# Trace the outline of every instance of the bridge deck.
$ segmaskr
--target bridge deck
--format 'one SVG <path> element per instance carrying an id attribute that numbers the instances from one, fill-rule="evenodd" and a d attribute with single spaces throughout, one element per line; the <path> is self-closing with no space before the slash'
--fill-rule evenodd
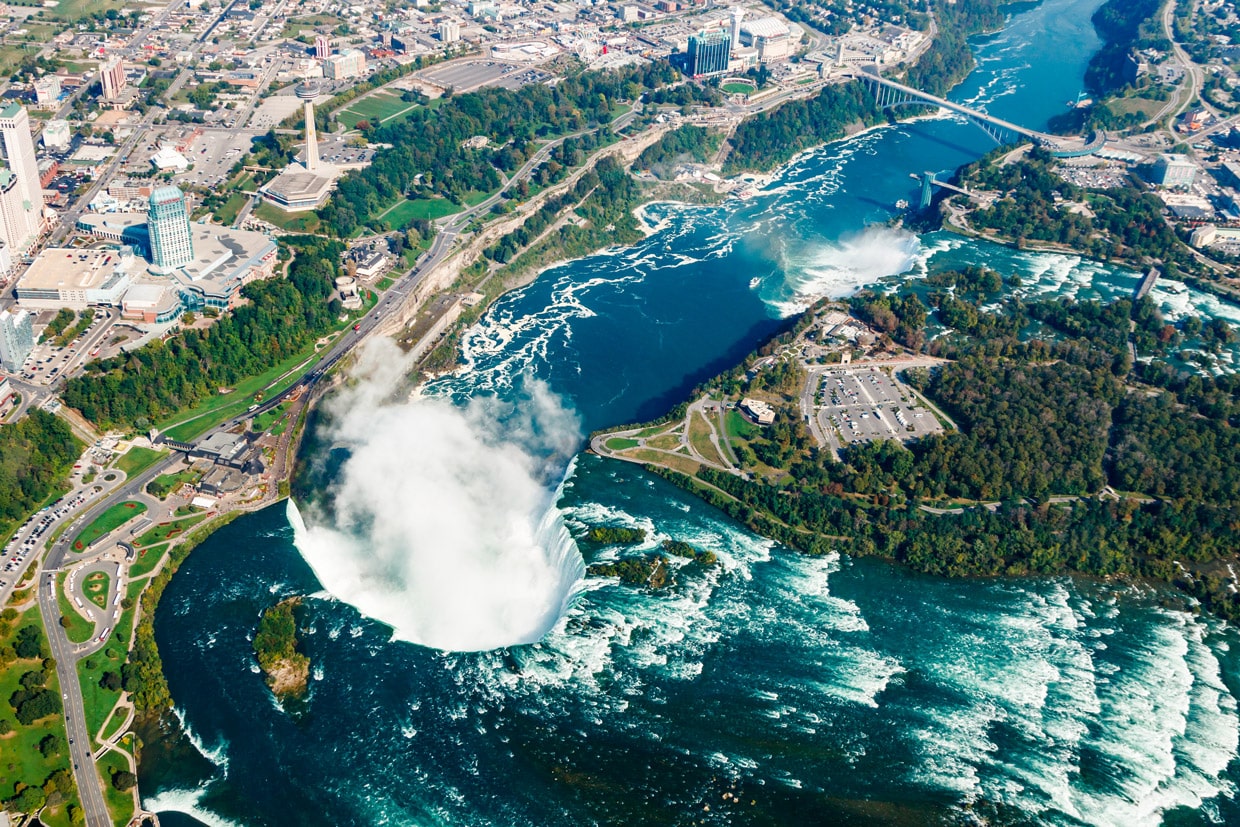
<path id="1" fill-rule="evenodd" d="M 899 91 L 907 95 L 927 101 L 940 107 L 974 119 L 985 121 L 1003 129 L 1025 136 L 1041 143 L 1057 143 L 1063 136 L 1055 136 L 1029 129 L 995 117 L 971 108 L 919 90 L 870 72 L 851 70 L 849 74 L 859 79 L 876 83 Z"/>

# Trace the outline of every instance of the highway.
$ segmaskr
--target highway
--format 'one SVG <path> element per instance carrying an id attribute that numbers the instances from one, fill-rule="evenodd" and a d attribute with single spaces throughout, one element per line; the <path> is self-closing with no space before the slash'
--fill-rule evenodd
<path id="1" fill-rule="evenodd" d="M 426 273 L 431 272 L 452 253 L 455 242 L 477 216 L 484 214 L 503 198 L 508 190 L 547 160 L 553 150 L 565 140 L 582 135 L 592 130 L 583 130 L 549 142 L 537 150 L 508 180 L 498 191 L 482 202 L 436 222 L 439 228 L 428 251 L 384 293 L 379 303 L 357 322 L 357 330 L 347 329 L 328 350 L 321 355 L 317 364 L 301 380 L 281 393 L 264 401 L 260 406 L 228 421 L 211 432 L 226 431 L 243 422 L 275 408 L 299 388 L 312 386 L 351 350 L 359 345 L 379 327 L 384 317 L 408 298 Z M 631 123 L 640 111 L 639 106 L 615 120 L 614 128 L 621 129 Z"/>

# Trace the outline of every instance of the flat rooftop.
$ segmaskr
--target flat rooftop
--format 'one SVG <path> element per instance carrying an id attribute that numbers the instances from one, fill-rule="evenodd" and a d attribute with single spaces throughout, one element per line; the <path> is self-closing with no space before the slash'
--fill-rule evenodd
<path id="1" fill-rule="evenodd" d="M 230 276 L 240 267 L 251 263 L 275 248 L 275 242 L 264 233 L 227 228 L 216 225 L 190 223 L 195 261 L 175 270 L 172 275 L 184 274 L 193 282 Z"/>
<path id="2" fill-rule="evenodd" d="M 121 252 L 118 248 L 95 249 L 47 248 L 37 257 L 20 280 L 21 287 L 28 289 L 65 290 L 87 290 L 102 287 L 115 271 L 117 265 L 121 260 Z"/>

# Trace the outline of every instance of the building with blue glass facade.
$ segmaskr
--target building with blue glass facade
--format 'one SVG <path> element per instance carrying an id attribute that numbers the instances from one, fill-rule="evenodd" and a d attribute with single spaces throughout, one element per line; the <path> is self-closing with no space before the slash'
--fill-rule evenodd
<path id="1" fill-rule="evenodd" d="M 723 74 L 728 71 L 731 48 L 731 37 L 725 29 L 715 31 L 708 31 L 689 37 L 687 58 L 688 74 L 695 77 Z"/>

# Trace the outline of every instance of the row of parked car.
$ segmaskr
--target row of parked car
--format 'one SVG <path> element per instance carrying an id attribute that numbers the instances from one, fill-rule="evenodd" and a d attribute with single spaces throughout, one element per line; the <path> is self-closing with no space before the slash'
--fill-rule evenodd
<path id="1" fill-rule="evenodd" d="M 16 533 L 5 549 L 3 557 L 4 562 L 3 571 L 10 573 L 20 572 L 31 554 L 36 548 L 49 528 L 58 520 L 66 516 L 79 507 L 90 497 L 94 495 L 95 489 L 91 488 L 67 499 L 62 498 L 29 518 Z M 7 577 L 1 577 L 0 589 L 10 584 Z M 22 540 L 22 535 L 32 524 L 34 528 Z"/>

